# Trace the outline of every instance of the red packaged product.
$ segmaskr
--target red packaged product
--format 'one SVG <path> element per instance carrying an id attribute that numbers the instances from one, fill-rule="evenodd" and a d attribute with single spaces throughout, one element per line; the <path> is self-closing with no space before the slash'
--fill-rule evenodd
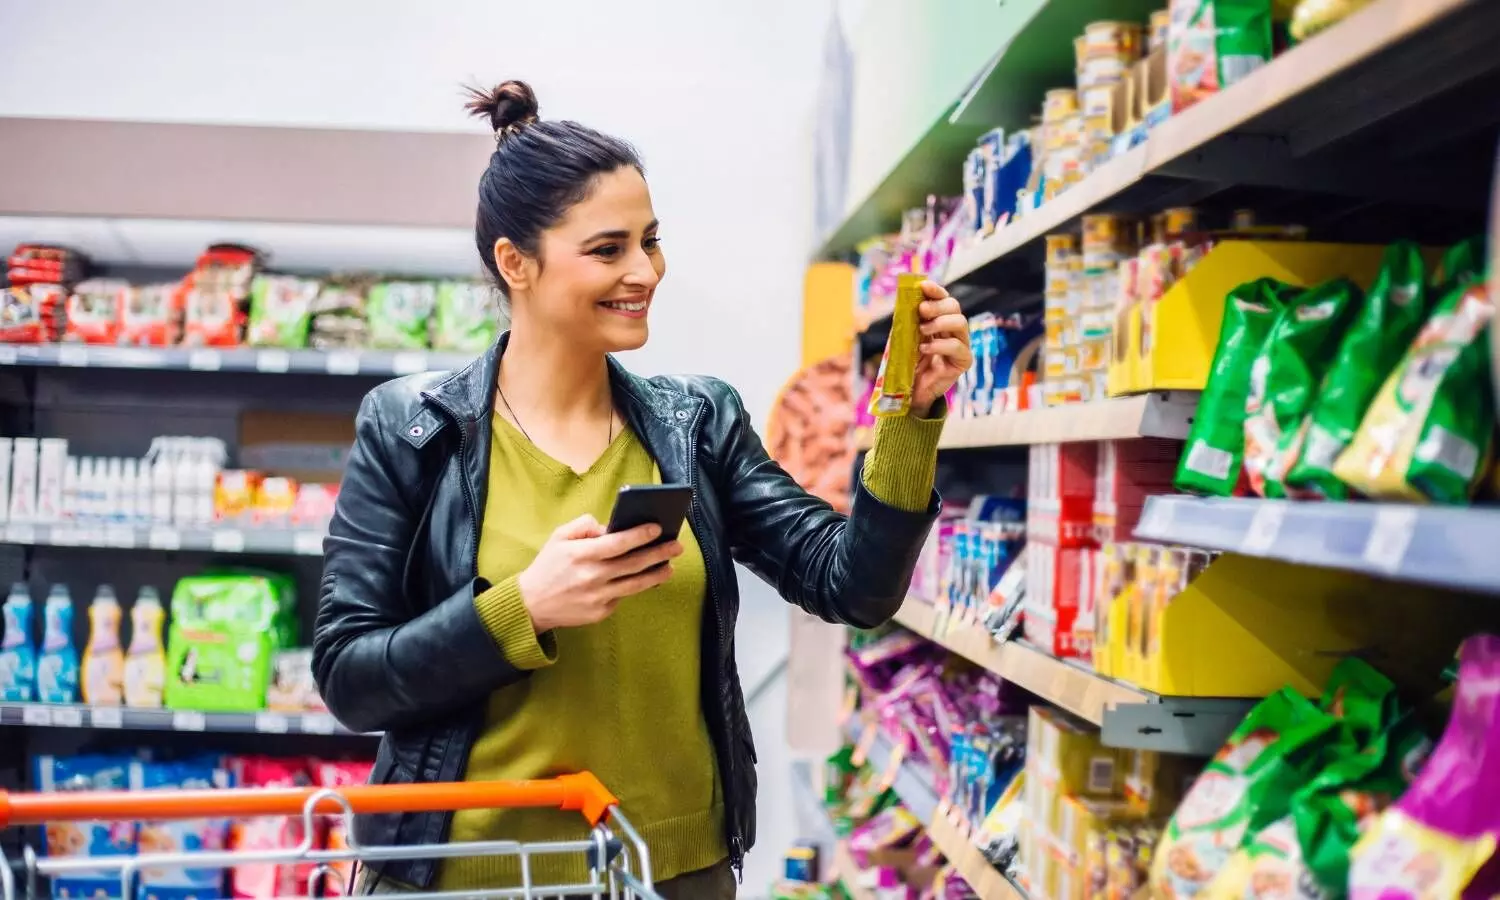
<path id="1" fill-rule="evenodd" d="M 247 248 L 221 245 L 212 247 L 199 257 L 196 268 L 183 280 L 184 342 L 193 346 L 235 346 L 242 343 L 249 289 L 257 267 L 258 253 Z"/>
<path id="2" fill-rule="evenodd" d="M 27 284 L 10 287 L 0 294 L 0 343 L 49 343 L 58 340 L 58 315 L 65 298 L 65 290 L 58 284 Z"/>
<path id="3" fill-rule="evenodd" d="M 179 284 L 137 286 L 129 290 L 122 303 L 121 314 L 120 343 L 133 346 L 173 346 L 180 342 L 182 335 L 182 291 Z"/>
<path id="4" fill-rule="evenodd" d="M 1148 496 L 1175 493 L 1172 482 L 1183 445 L 1181 441 L 1158 437 L 1100 442 L 1096 488 L 1093 510 L 1096 540 L 1102 543 L 1131 541 Z"/>
<path id="5" fill-rule="evenodd" d="M 1027 549 L 1027 586 L 1024 622 L 1024 634 L 1027 640 L 1049 653 L 1062 658 L 1084 657 L 1086 648 L 1080 645 L 1078 638 L 1079 616 L 1084 609 L 1091 609 L 1093 601 L 1093 549 L 1084 547 L 1063 547 L 1029 541 Z M 1091 653 L 1091 640 L 1087 648 Z"/>
<path id="6" fill-rule="evenodd" d="M 314 867 L 311 863 L 296 864 L 278 863 L 252 863 L 236 866 L 231 873 L 232 896 L 243 898 L 262 898 L 284 896 L 306 896 L 308 880 Z M 305 837 L 303 819 L 299 816 L 265 816 L 235 821 L 231 829 L 231 848 L 250 851 L 297 847 Z M 232 762 L 238 784 L 248 787 L 282 788 L 311 786 L 313 781 L 306 760 L 263 757 L 239 757 Z"/>
<path id="7" fill-rule="evenodd" d="M 373 762 L 337 762 L 320 760 L 314 763 L 314 769 L 319 786 L 334 789 L 349 785 L 363 784 L 369 781 Z M 352 883 L 354 875 L 354 864 L 350 862 L 337 862 L 329 865 L 340 883 L 324 886 L 324 896 L 332 894 L 352 895 Z M 342 816 L 328 817 L 325 844 L 327 850 L 340 850 L 349 848 L 346 823 Z"/>
<path id="8" fill-rule="evenodd" d="M 64 340 L 84 343 L 113 345 L 119 342 L 124 302 L 131 289 L 125 282 L 115 280 L 100 279 L 81 282 L 68 297 L 66 305 L 66 321 Z"/>
<path id="9" fill-rule="evenodd" d="M 1028 539 L 1059 546 L 1086 546 L 1093 542 L 1093 506 L 1096 489 L 1098 449 L 1093 441 L 1062 444 L 1040 444 L 1031 446 L 1028 479 L 1027 524 Z"/>

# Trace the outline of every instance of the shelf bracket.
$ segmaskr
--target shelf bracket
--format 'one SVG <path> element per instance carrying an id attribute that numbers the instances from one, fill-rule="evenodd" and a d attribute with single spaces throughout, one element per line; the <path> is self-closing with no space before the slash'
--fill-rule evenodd
<path id="1" fill-rule="evenodd" d="M 1111 747 L 1210 757 L 1219 750 L 1228 736 L 1243 719 L 1255 701 L 1238 699 L 1161 697 L 1151 702 L 1119 704 L 1105 710 L 1101 730 L 1103 744 Z"/>

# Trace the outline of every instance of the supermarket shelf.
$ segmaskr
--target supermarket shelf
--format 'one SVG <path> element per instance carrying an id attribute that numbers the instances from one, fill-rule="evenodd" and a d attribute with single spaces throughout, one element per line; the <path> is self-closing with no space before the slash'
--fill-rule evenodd
<path id="1" fill-rule="evenodd" d="M 906 808 L 923 822 L 930 822 L 938 812 L 940 800 L 930 775 L 922 765 L 903 759 L 895 771 L 891 786 Z M 895 748 L 889 736 L 877 729 L 873 742 L 868 748 L 867 761 L 876 772 L 888 771 Z M 851 719 L 846 730 L 850 732 L 851 740 L 858 741 L 858 732 L 861 727 L 870 727 L 856 719 Z"/>
<path id="2" fill-rule="evenodd" d="M 1235 699 L 1174 697 L 1160 695 L 1100 675 L 1075 662 L 1062 660 L 1021 641 L 997 644 L 982 627 L 942 616 L 934 605 L 910 598 L 897 613 L 894 621 L 1067 711 L 1100 727 L 1104 742 L 1110 746 L 1196 755 L 1212 755 L 1248 711 L 1251 701 Z"/>
<path id="3" fill-rule="evenodd" d="M 169 732 L 184 732 L 331 735 L 353 736 L 357 734 L 342 727 L 332 716 L 325 713 L 283 713 L 279 712 L 239 713 L 223 713 L 157 709 L 142 709 L 74 704 L 0 703 L 0 726 L 76 728 Z"/>
<path id="4" fill-rule="evenodd" d="M 862 884 L 863 873 L 854 862 L 845 842 L 840 841 L 836 844 L 832 860 L 834 877 L 842 884 L 852 900 L 876 900 L 874 892 Z"/>
<path id="5" fill-rule="evenodd" d="M 1440 586 L 1493 594 L 1500 593 L 1500 508 L 1463 508 L 1367 503 L 1318 503 L 1277 500 L 1201 498 L 1182 496 L 1151 496 L 1135 532 L 1138 538 L 1194 546 Z"/>
<path id="6" fill-rule="evenodd" d="M 183 528 L 163 526 L 132 526 L 128 525 L 86 526 L 51 524 L 32 524 L 11 522 L 0 529 L 0 543 L 27 546 L 81 547 L 132 550 L 179 551 L 266 555 L 319 556 L 323 554 L 324 529 L 236 528 Z"/>
<path id="7" fill-rule="evenodd" d="M 207 371 L 380 376 L 396 376 L 463 367 L 473 359 L 473 354 L 421 351 L 351 350 L 336 351 L 235 348 L 156 348 L 89 346 L 74 344 L 46 344 L 10 345 L 0 344 L 0 366 L 127 369 L 179 371 Z"/>
<path id="8" fill-rule="evenodd" d="M 1469 79 L 1494 72 L 1497 61 L 1481 41 L 1497 24 L 1492 5 L 1472 0 L 1376 0 L 1367 9 L 1277 58 L 1218 95 L 1206 99 L 1160 124 L 1140 145 L 1109 161 L 1057 198 L 987 238 L 958 249 L 947 273 L 948 284 L 962 283 L 1008 255 L 1072 224 L 1082 214 L 1118 203 L 1151 176 L 1258 184 L 1340 193 L 1341 188 L 1359 188 L 1354 192 L 1415 201 L 1419 197 L 1396 196 L 1412 185 L 1357 166 L 1331 166 L 1325 158 L 1307 158 Z M 1463 71 L 1437 72 L 1422 60 L 1446 58 Z M 1371 79 L 1396 86 L 1399 97 L 1371 85 Z M 1169 185 L 1157 193 L 1168 193 L 1178 185 Z"/>
<path id="9" fill-rule="evenodd" d="M 1197 405 L 1197 394 L 1193 392 L 1161 392 L 1145 395 L 969 418 L 951 418 L 945 424 L 939 444 L 940 449 L 964 449 L 1148 437 L 1185 438 Z M 869 449 L 873 444 L 873 432 L 857 433 L 858 448 Z"/>

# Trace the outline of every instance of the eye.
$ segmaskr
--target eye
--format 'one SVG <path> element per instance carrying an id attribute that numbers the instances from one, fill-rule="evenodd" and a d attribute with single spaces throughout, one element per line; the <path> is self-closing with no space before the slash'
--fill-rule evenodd
<path id="1" fill-rule="evenodd" d="M 644 239 L 642 246 L 648 252 L 654 252 L 659 249 L 662 239 L 658 236 L 653 235 Z"/>
<path id="2" fill-rule="evenodd" d="M 590 254 L 602 259 L 612 259 L 619 255 L 620 249 L 618 245 L 612 244 L 607 244 L 594 248 L 589 251 Z"/>

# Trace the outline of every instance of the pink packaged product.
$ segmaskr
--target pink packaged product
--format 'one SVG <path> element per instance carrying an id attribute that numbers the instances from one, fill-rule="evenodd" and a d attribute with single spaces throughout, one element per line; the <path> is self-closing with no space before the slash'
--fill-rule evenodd
<path id="1" fill-rule="evenodd" d="M 853 829 L 847 841 L 847 845 L 851 856 L 862 870 L 871 866 L 871 854 L 876 851 L 907 847 L 922 831 L 922 823 L 909 811 L 901 806 L 892 806 L 877 814 Z"/>
<path id="2" fill-rule="evenodd" d="M 1181 441 L 1157 438 L 1135 439 L 1100 442 L 1093 514 L 1097 540 L 1102 543 L 1131 541 L 1148 496 L 1174 493 L 1173 479 L 1183 446 Z"/>
<path id="3" fill-rule="evenodd" d="M 1500 827 L 1500 737 L 1500 636 L 1479 634 L 1465 641 L 1460 651 L 1459 675 L 1450 720 L 1437 746 L 1404 795 L 1369 825 L 1351 853 L 1350 900 L 1433 900 L 1457 897 L 1473 900 L 1495 897 L 1500 890 L 1500 865 L 1494 857 Z"/>
<path id="4" fill-rule="evenodd" d="M 334 788 L 367 783 L 374 765 L 370 762 L 344 762 L 318 761 L 313 765 L 316 781 L 320 787 Z M 354 863 L 347 861 L 341 861 L 330 864 L 336 883 L 323 885 L 323 896 L 353 896 Z M 325 847 L 330 850 L 348 849 L 348 834 L 345 819 L 341 816 L 331 816 L 326 819 Z"/>
<path id="5" fill-rule="evenodd" d="M 231 873 L 231 895 L 238 898 L 257 898 L 283 896 L 305 896 L 312 866 L 308 864 L 253 863 L 236 866 Z M 231 831 L 231 845 L 235 850 L 250 851 L 297 847 L 305 837 L 303 819 L 299 816 L 266 816 L 237 820 Z M 304 760 L 263 757 L 238 757 L 232 763 L 238 783 L 246 787 L 293 788 L 310 786 L 313 781 Z"/>

